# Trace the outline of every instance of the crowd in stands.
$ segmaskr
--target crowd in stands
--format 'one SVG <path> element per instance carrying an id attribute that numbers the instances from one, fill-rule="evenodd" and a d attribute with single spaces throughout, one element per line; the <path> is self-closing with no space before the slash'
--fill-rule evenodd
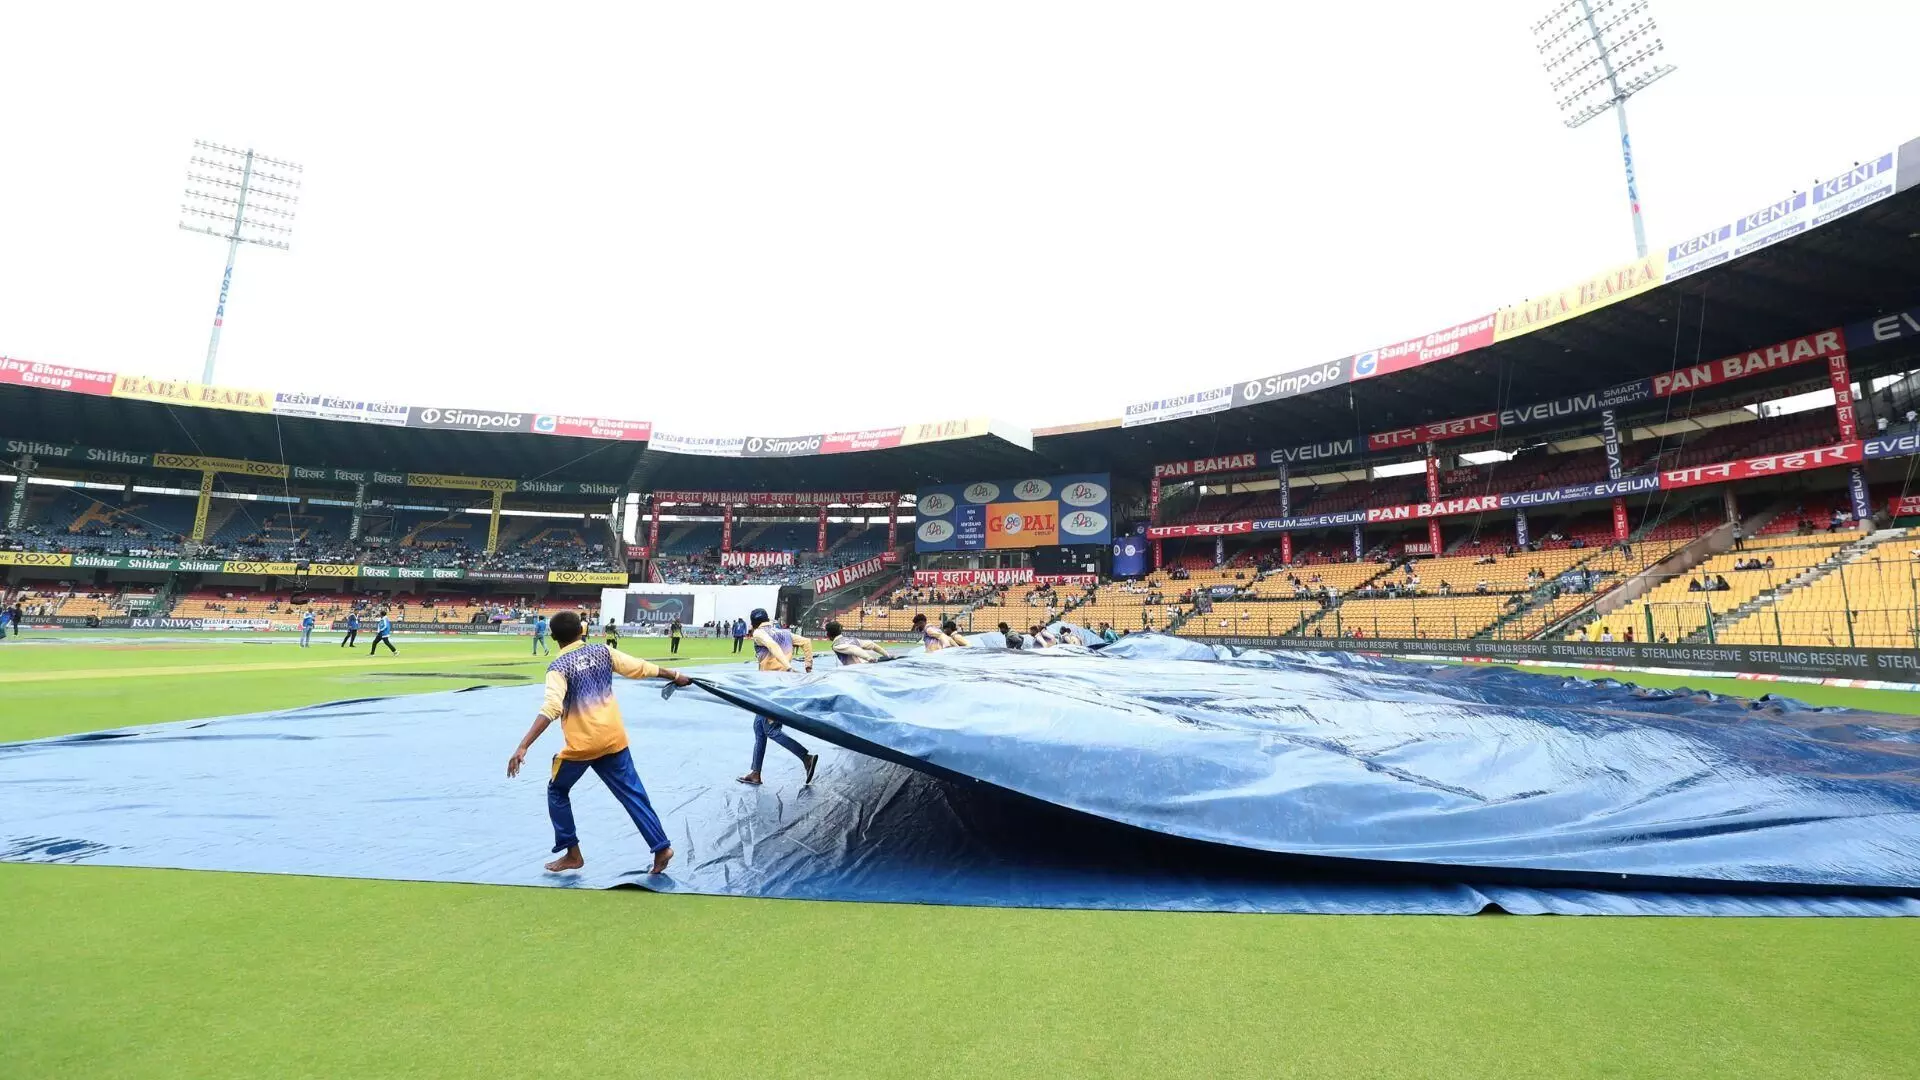
<path id="1" fill-rule="evenodd" d="M 498 551 L 484 552 L 485 520 L 474 515 L 412 512 L 370 522 L 367 534 L 357 541 L 348 541 L 349 519 L 343 508 L 311 506 L 298 511 L 261 509 L 263 504 L 221 498 L 214 503 L 214 516 L 222 519 L 202 545 L 189 542 L 195 508 L 192 498 L 71 489 L 34 493 L 23 527 L 0 531 L 0 550 L 159 558 L 190 557 L 223 560 L 385 565 L 495 571 L 572 570 L 609 571 L 623 569 L 603 523 L 596 529 L 605 539 L 590 538 L 588 529 L 547 524 L 557 519 L 503 517 Z"/>

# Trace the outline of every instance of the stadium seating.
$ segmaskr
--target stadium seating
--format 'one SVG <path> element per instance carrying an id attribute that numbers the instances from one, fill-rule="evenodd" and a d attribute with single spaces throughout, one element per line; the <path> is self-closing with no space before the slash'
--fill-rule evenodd
<path id="1" fill-rule="evenodd" d="M 1779 644 L 1813 646 L 1920 648 L 1920 558 L 1915 542 L 1920 531 L 1906 530 L 1880 540 L 1852 561 L 1844 561 L 1804 586 L 1786 591 L 1775 604 L 1761 606 L 1735 623 L 1716 629 L 1716 641 L 1737 644 Z M 1842 534 L 1841 539 L 1858 539 L 1858 534 Z M 1830 545 L 1809 550 L 1836 550 Z"/>
<path id="2" fill-rule="evenodd" d="M 1715 622 L 1768 591 L 1788 584 L 1811 568 L 1838 558 L 1842 548 L 1830 542 L 1798 546 L 1769 546 L 1752 552 L 1731 551 L 1712 557 L 1693 570 L 1660 583 L 1653 590 L 1593 624 L 1587 631 L 1590 638 L 1609 631 L 1622 641 L 1629 629 L 1637 640 L 1683 640 L 1708 628 L 1709 617 Z M 1771 569 L 1737 570 L 1735 564 L 1756 558 L 1775 562 Z M 1696 584 L 1717 584 L 1724 579 L 1726 589 L 1692 588 Z M 1860 540 L 1857 532 L 1846 538 Z"/>

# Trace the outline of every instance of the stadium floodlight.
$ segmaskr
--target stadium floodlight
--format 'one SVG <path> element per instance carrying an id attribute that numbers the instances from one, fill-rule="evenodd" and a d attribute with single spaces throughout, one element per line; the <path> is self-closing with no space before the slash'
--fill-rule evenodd
<path id="1" fill-rule="evenodd" d="M 1559 109 L 1568 128 L 1576 128 L 1612 109 L 1617 116 L 1638 257 L 1646 257 L 1647 248 L 1624 106 L 1627 99 L 1676 69 L 1656 60 L 1664 49 L 1646 0 L 1567 0 L 1531 28 Z"/>
<path id="2" fill-rule="evenodd" d="M 179 228 L 228 240 L 229 248 L 201 381 L 211 384 L 239 244 L 243 243 L 289 251 L 303 168 L 298 164 L 196 139 L 187 172 L 186 202 L 182 204 Z"/>

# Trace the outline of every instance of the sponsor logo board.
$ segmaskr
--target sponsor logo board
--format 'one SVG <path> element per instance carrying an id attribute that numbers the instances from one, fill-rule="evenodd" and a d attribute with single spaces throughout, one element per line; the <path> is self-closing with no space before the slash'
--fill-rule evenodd
<path id="1" fill-rule="evenodd" d="M 454 430 L 474 432 L 501 432 L 524 433 L 531 431 L 535 417 L 531 413 L 444 407 L 423 407 L 413 406 L 408 409 L 405 426 L 438 430 Z"/>

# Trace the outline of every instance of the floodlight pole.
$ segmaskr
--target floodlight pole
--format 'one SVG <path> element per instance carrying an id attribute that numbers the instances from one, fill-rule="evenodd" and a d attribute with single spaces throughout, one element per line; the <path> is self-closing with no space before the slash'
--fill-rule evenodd
<path id="1" fill-rule="evenodd" d="M 239 246 L 243 243 L 289 251 L 303 169 L 300 165 L 261 154 L 250 148 L 240 149 L 196 139 L 189 162 L 180 229 L 226 239 L 228 251 L 201 379 L 203 383 L 212 383 Z"/>
<path id="2" fill-rule="evenodd" d="M 216 359 L 224 318 L 224 310 L 228 297 L 239 245 L 241 229 L 252 178 L 254 151 L 249 148 L 245 153 L 231 234 L 229 238 L 229 250 L 219 292 L 219 297 L 201 380 L 202 384 L 212 384 Z M 1638 220 L 1636 203 L 1636 228 Z"/>
<path id="3" fill-rule="evenodd" d="M 1622 95 L 1609 49 L 1602 46 L 1599 54 L 1613 98 L 1613 106 L 1618 123 L 1637 253 L 1638 258 L 1645 258 L 1648 251 L 1636 180 L 1625 112 L 1626 95 Z M 1596 44 L 1601 42 L 1600 30 L 1588 0 L 1577 0 Z"/>

